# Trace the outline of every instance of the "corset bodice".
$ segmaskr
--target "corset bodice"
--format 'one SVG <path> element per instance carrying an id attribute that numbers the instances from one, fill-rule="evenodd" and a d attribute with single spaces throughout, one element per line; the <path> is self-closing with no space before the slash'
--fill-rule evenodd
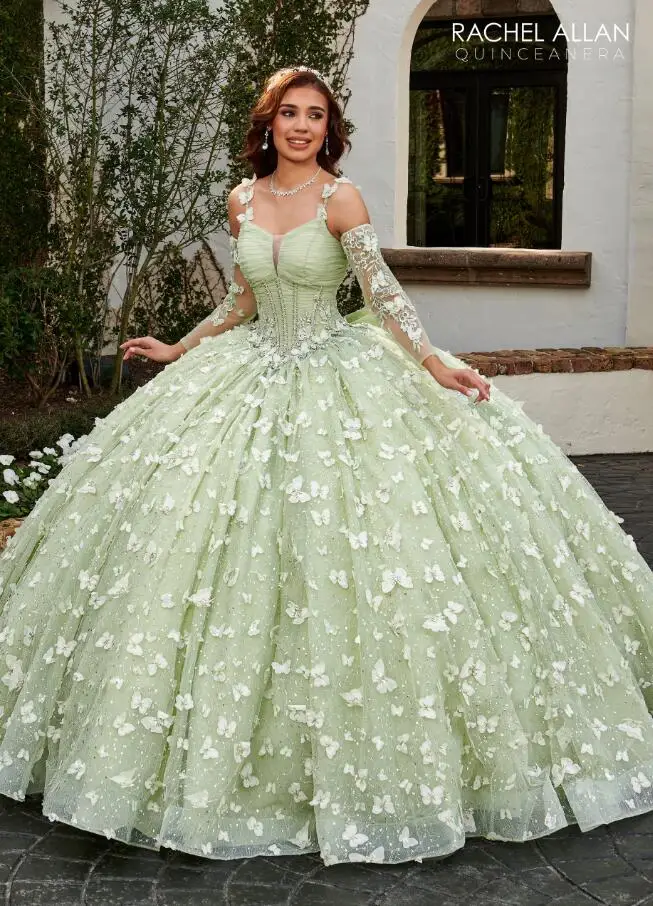
<path id="1" fill-rule="evenodd" d="M 248 205 L 237 241 L 237 257 L 241 271 L 251 287 L 257 302 L 258 322 L 253 326 L 262 343 L 277 350 L 281 356 L 302 354 L 316 348 L 330 336 L 346 328 L 346 322 L 337 309 L 337 291 L 348 271 L 347 258 L 341 244 L 327 228 L 326 205 L 320 204 L 316 217 L 278 237 L 254 222 L 252 206 Z"/>

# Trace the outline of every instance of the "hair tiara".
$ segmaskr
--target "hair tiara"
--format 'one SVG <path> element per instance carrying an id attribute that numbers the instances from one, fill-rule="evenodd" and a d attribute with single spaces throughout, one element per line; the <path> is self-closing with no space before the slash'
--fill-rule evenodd
<path id="1" fill-rule="evenodd" d="M 332 94 L 334 93 L 332 85 L 329 81 L 322 73 L 315 69 L 309 67 L 303 66 L 298 66 L 294 67 L 290 67 L 290 70 L 294 72 L 305 72 L 310 73 L 318 78 L 329 90 Z"/>

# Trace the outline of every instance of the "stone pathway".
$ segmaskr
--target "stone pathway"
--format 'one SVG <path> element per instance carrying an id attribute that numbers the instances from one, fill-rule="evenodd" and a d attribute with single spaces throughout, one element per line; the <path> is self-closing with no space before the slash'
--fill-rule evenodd
<path id="1" fill-rule="evenodd" d="M 337 865 L 326 868 L 317 855 L 252 859 L 227 862 L 206 860 L 169 851 L 158 853 L 130 847 L 47 820 L 41 814 L 38 798 L 23 804 L 0 798 L 0 885 L 4 887 L 4 906 L 451 906 L 653 906 L 653 813 L 601 827 L 585 835 L 572 827 L 529 844 L 505 844 L 472 838 L 462 850 L 446 859 L 388 865 Z M 642 554 L 653 566 L 653 453 L 617 456 L 572 457 L 574 462 L 602 496 L 608 506 L 626 520 L 621 527 L 632 534 Z"/>

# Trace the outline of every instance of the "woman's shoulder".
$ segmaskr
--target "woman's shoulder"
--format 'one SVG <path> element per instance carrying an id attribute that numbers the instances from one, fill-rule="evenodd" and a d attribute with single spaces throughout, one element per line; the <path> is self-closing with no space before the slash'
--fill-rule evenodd
<path id="1" fill-rule="evenodd" d="M 250 203 L 254 192 L 254 184 L 257 180 L 256 176 L 249 178 L 243 178 L 240 183 L 231 190 L 228 197 L 229 203 L 235 206 L 245 206 Z"/>
<path id="2" fill-rule="evenodd" d="M 363 197 L 361 187 L 354 184 L 348 177 L 340 176 L 331 185 L 329 208 L 329 218 L 330 222 L 337 232 L 342 233 L 354 226 L 369 221 L 369 213 Z"/>
<path id="3" fill-rule="evenodd" d="M 362 191 L 361 187 L 357 185 L 348 177 L 343 174 L 326 183 L 325 190 L 325 194 L 327 198 L 333 197 L 343 199 L 352 199 L 358 197 L 362 197 Z"/>

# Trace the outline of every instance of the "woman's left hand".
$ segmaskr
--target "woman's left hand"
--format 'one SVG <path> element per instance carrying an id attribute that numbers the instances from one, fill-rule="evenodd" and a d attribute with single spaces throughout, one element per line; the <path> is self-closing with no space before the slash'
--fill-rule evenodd
<path id="1" fill-rule="evenodd" d="M 447 366 L 430 371 L 434 378 L 445 388 L 456 390 L 467 396 L 471 395 L 476 388 L 479 392 L 475 405 L 490 398 L 490 391 L 491 385 L 479 374 L 471 368 L 456 369 Z"/>

